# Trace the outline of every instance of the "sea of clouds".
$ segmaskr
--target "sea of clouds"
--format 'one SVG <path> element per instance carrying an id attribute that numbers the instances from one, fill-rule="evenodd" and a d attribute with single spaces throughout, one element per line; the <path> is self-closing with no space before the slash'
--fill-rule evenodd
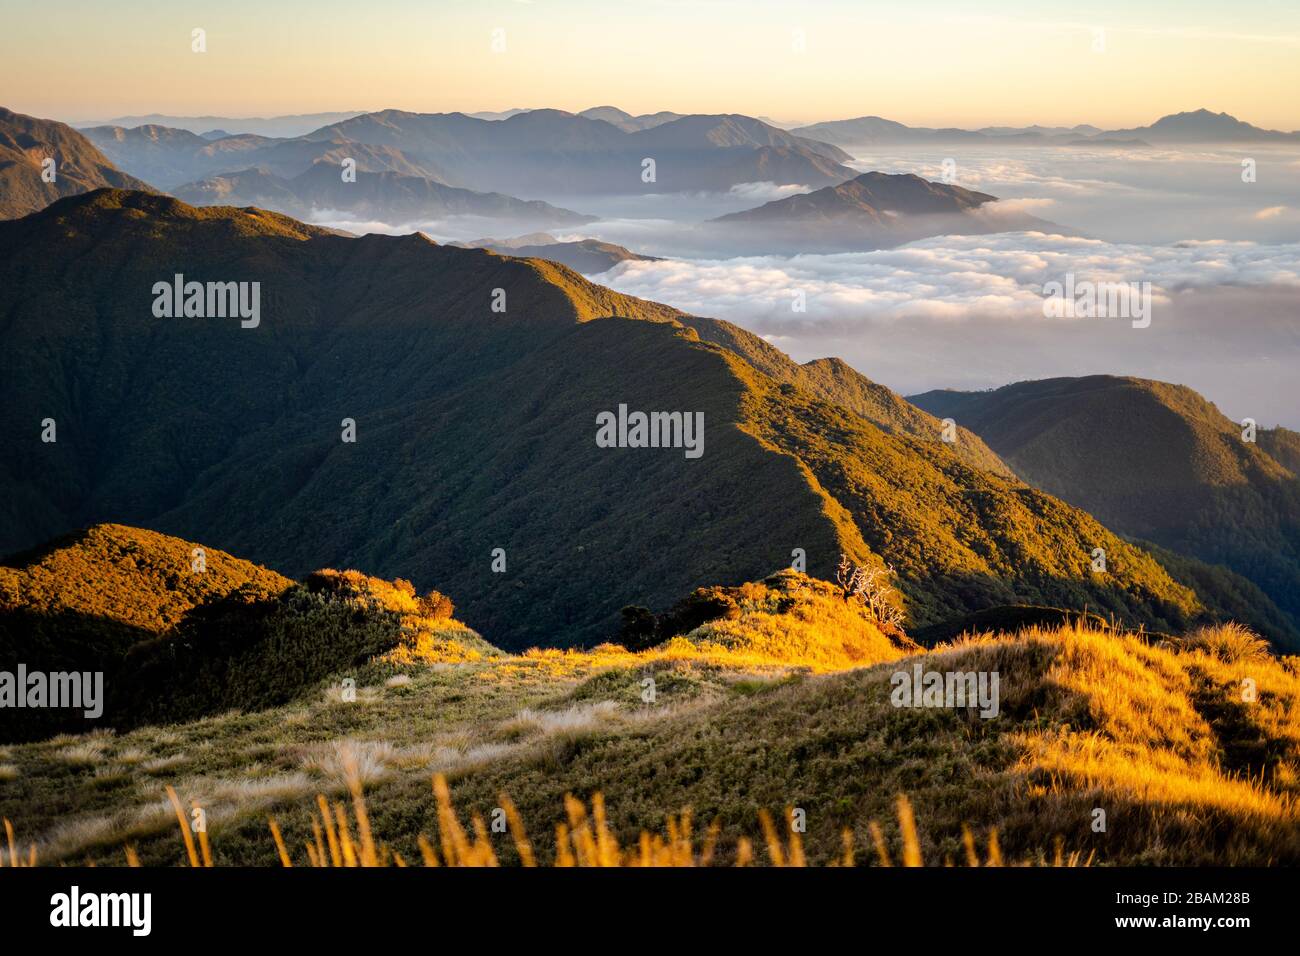
<path id="1" fill-rule="evenodd" d="M 592 197 L 534 196 L 603 218 L 578 230 L 549 230 L 559 238 L 597 237 L 664 260 L 624 263 L 594 278 L 603 285 L 699 314 L 727 319 L 764 336 L 800 361 L 834 354 L 904 395 L 935 388 L 987 388 L 1025 379 L 1108 372 L 1185 383 L 1206 395 L 1231 417 L 1300 427 L 1300 150 L 1260 147 L 1203 150 L 995 147 L 853 149 L 857 168 L 914 173 L 936 181 L 955 164 L 957 184 L 1001 197 L 999 206 L 1024 211 L 1075 233 L 1013 232 L 979 236 L 943 236 L 885 250 L 815 255 L 741 255 L 703 221 L 807 190 L 802 187 L 767 183 L 742 184 L 725 193 Z M 1043 286 L 1071 275 L 1092 282 L 1152 283 L 1151 327 L 1136 330 L 1127 318 L 1046 318 L 1043 309 Z M 418 227 L 438 240 L 508 236 L 502 223 L 448 220 L 434 223 L 331 223 L 355 231 L 407 232 Z M 1255 182 L 1243 181 L 1242 160 L 1253 160 Z"/>
<path id="2" fill-rule="evenodd" d="M 827 256 L 765 257 L 736 260 L 627 262 L 598 277 L 601 283 L 633 295 L 669 303 L 688 312 L 727 319 L 758 333 L 800 361 L 836 354 L 868 376 L 906 395 L 937 388 L 987 388 L 1025 379 L 1106 373 L 1176 381 L 1200 390 L 1232 418 L 1254 417 L 1262 424 L 1300 427 L 1300 244 L 1265 246 L 1243 242 L 1199 241 L 1164 247 L 1119 244 L 1038 234 L 1001 234 L 981 237 L 943 237 L 892 250 Z M 1136 329 L 1128 318 L 1047 318 L 1044 314 L 1043 284 L 1063 280 L 1067 271 L 1088 282 L 1152 282 L 1151 326 Z M 801 292 L 805 311 L 795 311 Z"/>

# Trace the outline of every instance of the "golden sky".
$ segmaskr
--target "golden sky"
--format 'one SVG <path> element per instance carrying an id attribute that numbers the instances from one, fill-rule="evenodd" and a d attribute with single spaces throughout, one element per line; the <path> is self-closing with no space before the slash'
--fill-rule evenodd
<path id="1" fill-rule="evenodd" d="M 726 0 L 370 0 L 222 0 L 122 0 L 45 4 L 0 0 L 0 105 L 42 116 L 74 121 L 154 112 L 237 116 L 392 108 L 437 112 L 548 106 L 573 110 L 610 103 L 631 111 L 737 112 L 803 122 L 875 114 L 913 125 L 1092 124 L 1110 128 L 1146 124 L 1167 113 L 1206 107 L 1270 128 L 1300 129 L 1300 4 L 1293 0 L 1073 2 L 914 2 Z M 192 52 L 191 30 L 206 30 L 206 53 Z"/>

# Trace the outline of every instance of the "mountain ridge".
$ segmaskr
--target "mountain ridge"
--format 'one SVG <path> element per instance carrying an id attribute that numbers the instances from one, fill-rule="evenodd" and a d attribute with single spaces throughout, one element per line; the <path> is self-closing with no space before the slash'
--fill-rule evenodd
<path id="1" fill-rule="evenodd" d="M 152 191 L 152 186 L 120 170 L 83 135 L 66 124 L 25 115 L 0 107 L 0 218 L 15 218 L 37 211 L 59 198 L 102 187 L 128 188 Z M 53 182 L 46 182 L 43 162 L 53 158 Z"/>
<path id="2" fill-rule="evenodd" d="M 1121 532 L 1235 571 L 1258 584 L 1296 624 L 1300 622 L 1300 484 L 1287 453 L 1298 444 L 1296 434 L 1285 429 L 1257 429 L 1255 443 L 1242 441 L 1243 426 L 1226 418 L 1214 405 L 1188 387 L 1121 375 L 1024 381 L 988 392 L 928 392 L 909 399 L 924 409 L 953 418 L 980 434 L 1022 478 L 1089 511 Z M 1066 454 L 1066 449 L 1093 448 L 1093 455 Z"/>
<path id="3" fill-rule="evenodd" d="M 339 166 L 319 160 L 299 175 L 286 179 L 260 167 L 212 177 L 174 188 L 175 196 L 194 205 L 260 206 L 303 219 L 317 218 L 327 211 L 347 214 L 359 219 L 379 219 L 415 221 L 453 216 L 481 216 L 487 218 L 507 218 L 516 223 L 542 227 L 572 226 L 594 221 L 593 217 L 537 200 L 523 200 L 501 193 L 485 193 L 445 185 L 425 177 L 388 171 L 376 172 L 357 170 L 354 181 L 344 181 Z"/>
<path id="4" fill-rule="evenodd" d="M 1165 115 L 1147 126 L 1107 130 L 1085 124 L 1069 128 L 1032 126 L 1028 127 L 988 127 L 976 129 L 913 127 L 877 116 L 865 116 L 823 122 L 796 128 L 790 132 L 843 146 L 948 143 L 1019 145 L 1089 145 L 1089 140 L 1118 146 L 1115 140 L 1127 137 L 1138 139 L 1137 146 L 1164 143 L 1300 141 L 1300 133 L 1268 130 L 1240 121 L 1226 113 L 1216 113 L 1203 109 Z"/>
<path id="5" fill-rule="evenodd" d="M 891 433 L 840 404 L 822 366 L 774 379 L 744 357 L 765 351 L 745 332 L 595 286 L 560 264 L 437 245 L 421 236 L 344 238 L 265 211 L 191 206 L 161 196 L 103 191 L 61 201 L 35 215 L 0 226 L 0 308 L 15 316 L 4 329 L 0 403 L 13 434 L 27 435 L 0 469 L 6 507 L 4 551 L 24 547 L 74 527 L 110 519 L 198 540 L 296 576 L 325 564 L 406 577 L 458 594 L 470 625 L 508 646 L 592 644 L 609 637 L 627 603 L 662 606 L 705 581 L 725 585 L 764 577 L 802 548 L 810 574 L 831 579 L 841 552 L 864 564 L 892 563 L 910 621 L 922 626 L 997 605 L 1027 603 L 1099 611 L 1165 631 L 1212 613 L 1212 604 L 1085 514 L 1011 478 L 981 469 L 939 437 L 923 414 Z M 177 272 L 198 280 L 260 280 L 264 306 L 256 330 L 226 319 L 156 319 L 150 309 L 152 284 Z M 706 452 L 695 461 L 676 451 L 600 448 L 594 440 L 596 414 L 619 406 L 704 413 Z M 41 291 L 41 322 L 8 298 L 17 287 Z M 67 252 L 57 283 L 40 251 L 56 239 Z M 1104 578 L 1087 570 L 1096 546 L 1110 556 Z M 37 423 L 57 420 L 58 444 L 41 443 Z M 356 444 L 339 440 L 344 418 L 356 425 Z M 66 355 L 58 377 L 43 363 L 44 355 Z M 492 571 L 494 549 L 506 553 L 505 571 Z M 494 288 L 510 303 L 506 312 L 493 311 Z"/>

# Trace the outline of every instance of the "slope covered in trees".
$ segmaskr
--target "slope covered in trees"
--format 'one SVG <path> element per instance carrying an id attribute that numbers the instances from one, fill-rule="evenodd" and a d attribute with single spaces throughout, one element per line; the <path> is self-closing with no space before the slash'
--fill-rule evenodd
<path id="1" fill-rule="evenodd" d="M 981 467 L 968 450 L 923 434 L 931 421 L 888 401 L 874 410 L 861 391 L 768 355 L 769 374 L 747 358 L 761 351 L 736 330 L 600 288 L 555 263 L 439 246 L 422 236 L 346 238 L 263 211 L 189 207 L 171 198 L 102 190 L 56 203 L 38 215 L 0 226 L 0 310 L 5 316 L 0 405 L 15 443 L 0 468 L 6 551 L 99 521 L 128 522 L 207 542 L 297 577 L 321 565 L 360 568 L 454 593 L 468 623 L 503 646 L 592 644 L 615 632 L 625 604 L 664 607 L 697 586 L 758 579 L 804 556 L 809 574 L 829 579 L 842 552 L 863 564 L 892 563 L 910 624 L 927 625 L 999 604 L 1029 603 L 1100 610 L 1165 631 L 1215 609 L 1216 599 L 1177 582 L 1146 552 L 1117 538 L 1090 516 L 1012 478 Z M 156 317 L 153 288 L 178 274 L 193 282 L 260 282 L 261 321 L 253 328 L 232 317 Z M 620 408 L 703 415 L 703 454 L 694 458 L 682 448 L 600 447 L 596 417 Z M 1090 568 L 1097 547 L 1108 555 L 1104 574 Z M 57 442 L 42 441 L 47 419 L 57 423 Z"/>

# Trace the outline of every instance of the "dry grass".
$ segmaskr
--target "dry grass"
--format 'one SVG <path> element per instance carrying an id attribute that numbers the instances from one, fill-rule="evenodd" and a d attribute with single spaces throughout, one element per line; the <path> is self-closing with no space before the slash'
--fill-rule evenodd
<path id="1" fill-rule="evenodd" d="M 590 811 L 583 801 L 567 793 L 564 800 L 566 821 L 555 825 L 554 867 L 706 867 L 714 864 L 721 829 L 716 820 L 698 835 L 689 809 L 668 817 L 664 834 L 642 830 L 634 844 L 621 847 L 607 819 L 604 797 L 598 792 L 591 796 Z M 363 770 L 352 749 L 340 751 L 350 801 L 329 801 L 324 794 L 317 794 L 310 838 L 302 843 L 306 863 L 313 867 L 407 867 L 401 854 L 375 839 L 364 794 Z M 432 777 L 439 833 L 434 841 L 422 834 L 416 838 L 422 864 L 431 867 L 496 867 L 502 865 L 482 816 L 473 813 L 466 829 L 453 808 L 449 786 L 443 774 Z M 779 829 L 767 811 L 758 812 L 768 861 L 772 867 L 809 867 L 793 808 L 787 808 Z M 196 827 L 174 788 L 165 787 L 167 801 L 179 829 L 185 864 L 192 868 L 213 868 L 214 858 L 207 827 Z M 904 867 L 921 867 L 924 863 L 911 803 L 901 794 L 896 803 Z M 498 796 L 518 862 L 525 867 L 537 866 L 535 851 L 517 808 L 507 795 Z M 963 827 L 967 866 L 1004 866 L 995 831 L 989 833 L 986 861 L 981 862 L 971 831 Z M 9 866 L 36 866 L 38 851 L 34 842 L 25 857 L 19 852 L 11 822 L 5 819 Z M 293 856 L 275 816 L 270 816 L 268 827 L 281 867 L 294 867 Z M 834 867 L 853 867 L 857 862 L 851 829 L 842 830 L 842 852 L 828 864 Z M 879 824 L 869 822 L 878 866 L 894 865 Z M 742 836 L 734 855 L 734 866 L 743 867 L 756 863 L 753 844 Z M 141 865 L 135 847 L 129 843 L 121 848 L 128 867 Z M 1064 858 L 1059 849 L 1052 865 L 1079 865 L 1079 854 Z M 190 800 L 190 812 L 202 812 L 200 801 Z M 0 851 L 0 867 L 6 863 Z"/>
<path id="2" fill-rule="evenodd" d="M 564 800 L 566 821 L 555 826 L 555 851 L 552 858 L 556 867 L 704 867 L 713 865 L 721 827 L 716 821 L 697 835 L 689 809 L 668 817 L 664 834 L 642 831 L 633 845 L 621 846 L 609 824 L 602 793 L 592 794 L 590 807 L 569 793 Z M 306 859 L 312 867 L 406 866 L 408 861 L 385 844 L 375 842 L 359 776 L 349 777 L 350 810 L 343 800 L 332 803 L 318 794 L 311 839 L 303 843 Z M 431 867 L 498 867 L 501 863 L 483 818 L 473 813 L 467 829 L 456 815 L 446 779 L 440 773 L 432 777 L 439 831 L 436 840 L 421 834 L 417 839 L 422 864 Z M 759 813 L 768 862 L 775 867 L 805 867 L 809 866 L 792 807 L 787 809 L 780 829 L 766 810 Z M 537 866 L 535 851 L 516 806 L 504 793 L 498 797 L 519 863 L 525 867 Z M 910 803 L 900 794 L 896 804 L 903 845 L 903 866 L 924 866 Z M 1003 866 L 995 831 L 989 837 L 987 862 L 981 864 L 969 829 L 965 831 L 969 866 Z M 293 867 L 293 859 L 276 819 L 267 820 L 281 866 Z M 842 853 L 828 865 L 854 867 L 856 860 L 851 829 L 842 832 Z M 736 867 L 755 863 L 753 845 L 742 837 L 734 857 Z M 893 865 L 883 838 L 876 839 L 878 864 Z M 1058 854 L 1055 865 L 1077 865 L 1077 854 L 1067 860 Z M 189 840 L 184 842 L 191 865 L 199 865 Z M 881 834 L 879 826 L 872 822 L 873 833 Z"/>
<path id="3" fill-rule="evenodd" d="M 1250 660 L 1268 660 L 1271 656 L 1268 642 L 1237 622 L 1227 622 L 1222 624 L 1201 627 L 1186 636 L 1185 643 L 1191 649 L 1203 651 L 1226 663 L 1233 663 Z"/>
<path id="4" fill-rule="evenodd" d="M 710 656 L 735 661 L 797 664 L 818 673 L 897 660 L 918 649 L 915 644 L 886 636 L 866 609 L 858 601 L 845 601 L 839 589 L 828 583 L 788 570 L 761 582 L 750 582 L 734 589 L 741 614 L 736 618 L 711 621 L 663 646 L 663 653 Z"/>
<path id="5" fill-rule="evenodd" d="M 653 865 L 851 863 L 1069 863 L 1260 864 L 1300 861 L 1300 674 L 1284 662 L 1254 653 L 1250 632 L 1221 628 L 1155 647 L 1142 638 L 1078 626 L 970 636 L 927 653 L 878 644 L 813 591 L 802 605 L 779 603 L 790 589 L 757 585 L 741 602 L 741 614 L 639 654 L 609 644 L 589 651 L 535 651 L 474 661 L 416 664 L 370 672 L 366 706 L 311 699 L 262 716 L 232 715 L 122 735 L 68 736 L 5 749 L 12 785 L 32 795 L 0 805 L 5 815 L 38 804 L 45 777 L 90 794 L 76 812 L 46 819 L 12 859 L 66 862 L 134 859 L 157 865 L 175 857 L 168 833 L 177 809 L 157 789 L 170 781 L 182 809 L 205 806 L 217 862 L 263 863 L 273 843 L 281 863 L 334 863 L 330 829 L 340 860 L 427 863 L 458 865 L 524 862 L 584 865 Z M 889 706 L 888 675 L 911 664 L 902 654 L 920 655 L 927 669 L 1000 672 L 1001 715 L 986 722 L 955 712 L 900 709 Z M 428 802 L 430 777 L 454 779 L 462 802 L 507 810 L 512 842 L 484 843 L 475 815 L 457 824 L 448 793 Z M 359 789 L 364 786 L 389 843 L 363 835 Z M 808 832 L 758 810 L 793 803 L 808 808 Z M 563 804 L 559 825 L 534 844 L 524 828 Z M 691 807 L 726 829 L 697 828 L 689 811 L 664 817 L 666 807 Z M 646 674 L 658 681 L 660 703 L 643 704 L 638 686 Z M 1087 829 L 1092 809 L 1105 808 L 1111 827 L 1101 836 Z M 269 843 L 259 821 L 270 813 L 278 820 Z M 193 833 L 195 859 L 204 860 L 202 841 Z M 847 648 L 868 666 L 849 667 Z"/>

